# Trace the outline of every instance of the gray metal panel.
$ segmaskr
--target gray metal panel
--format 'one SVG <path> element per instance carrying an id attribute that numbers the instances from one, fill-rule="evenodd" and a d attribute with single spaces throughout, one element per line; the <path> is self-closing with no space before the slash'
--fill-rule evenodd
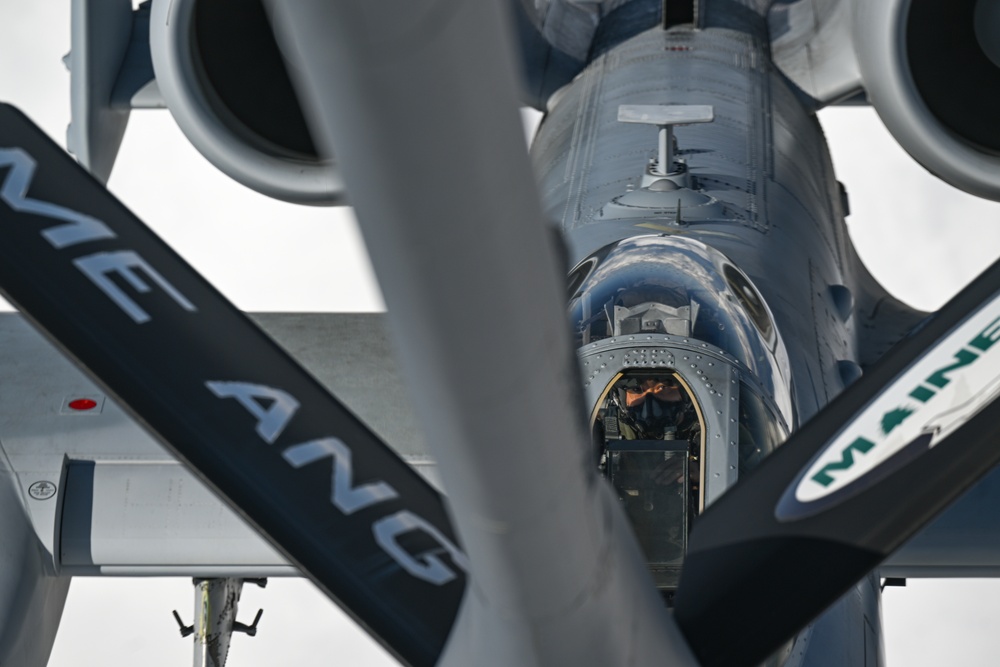
<path id="1" fill-rule="evenodd" d="M 124 57 L 128 50 L 132 28 L 132 9 L 130 0 L 72 0 L 71 49 L 68 60 L 71 76 L 71 97 L 72 121 L 67 133 L 68 150 L 102 183 L 106 183 L 111 172 L 129 117 L 129 107 L 115 107 L 112 103 L 112 95 Z"/>
<path id="2" fill-rule="evenodd" d="M 409 397 L 400 385 L 394 351 L 388 341 L 384 313 L 270 313 L 251 315 L 258 324 L 401 455 L 417 459 L 429 457 L 424 437 L 417 427 Z M 68 452 L 73 458 L 117 457 L 164 458 L 163 450 L 141 431 L 132 439 L 108 439 L 100 444 L 79 439 L 92 427 L 106 428 L 119 409 L 111 402 L 98 424 L 88 414 L 83 422 L 59 419 L 64 396 L 100 392 L 16 313 L 0 313 L 0 373 L 5 381 L 0 386 L 0 439 L 12 457 L 40 453 L 38 448 L 19 447 L 8 439 L 34 433 L 61 439 L 59 447 L 42 447 L 43 451 Z"/>
<path id="3" fill-rule="evenodd" d="M 417 425 L 411 398 L 404 388 L 399 372 L 396 351 L 390 342 L 385 313 L 346 314 L 286 313 L 258 313 L 251 316 L 259 325 L 312 373 L 320 382 L 401 455 L 419 460 L 430 458 L 423 433 Z"/>
<path id="4" fill-rule="evenodd" d="M 301 577 L 301 571 L 289 564 L 271 565 L 195 565 L 160 565 L 150 566 L 128 565 L 85 565 L 63 566 L 60 570 L 61 576 L 74 577 L 82 576 L 93 577 L 172 577 L 195 578 L 240 578 Z"/>
<path id="5" fill-rule="evenodd" d="M 12 468 L 34 530 L 53 567 L 62 567 L 66 574 L 101 574 L 151 576 L 272 576 L 295 573 L 254 535 L 249 535 L 242 521 L 220 504 L 163 449 L 17 314 L 0 312 L 0 448 Z M 381 437 L 400 446 L 398 451 L 434 484 L 439 486 L 436 470 L 416 426 L 410 402 L 397 377 L 394 353 L 387 339 L 383 314 L 287 314 L 258 314 L 254 319 Z M 87 495 L 62 482 L 65 461 L 92 462 L 93 493 L 88 503 L 80 499 Z M 74 411 L 66 406 L 74 398 L 93 398 L 98 405 L 92 410 Z M 29 491 L 35 483 L 51 484 L 57 489 L 54 497 L 34 497 Z M 60 507 L 69 514 L 62 519 L 65 559 L 58 563 Z M 188 500 L 176 506 L 176 490 L 182 490 Z M 72 464 L 73 480 L 80 481 L 80 470 Z"/>
<path id="6" fill-rule="evenodd" d="M 61 562 L 68 566 L 172 566 L 195 565 L 222 566 L 284 565 L 285 561 L 278 553 L 178 463 L 105 463 L 79 462 L 68 466 L 63 489 L 64 508 L 61 535 Z"/>
<path id="7" fill-rule="evenodd" d="M 0 550 L 0 663 L 7 667 L 32 667 L 46 664 L 55 638 L 70 582 L 68 578 L 56 576 L 45 554 L 45 548 L 33 533 L 32 524 L 24 510 L 29 498 L 17 487 L 15 475 L 6 459 L 0 455 L 0 533 L 3 541 Z"/>
<path id="8" fill-rule="evenodd" d="M 903 546 L 879 568 L 880 575 L 890 577 L 1000 577 L 1000 470 L 994 470 L 920 533 Z"/>
<path id="9" fill-rule="evenodd" d="M 854 53 L 851 17 L 852 3 L 848 0 L 802 0 L 794 3 L 775 3 L 768 14 L 768 24 L 770 29 L 772 58 L 776 66 L 811 99 L 817 108 L 851 97 L 861 90 L 862 84 L 859 67 Z"/>
<path id="10" fill-rule="evenodd" d="M 653 128 L 618 122 L 619 105 L 671 104 L 712 105 L 715 119 L 712 123 L 676 128 L 679 155 L 687 159 L 692 175 L 701 182 L 705 193 L 727 205 L 723 220 L 751 226 L 767 225 L 762 216 L 765 177 L 769 170 L 766 117 L 760 105 L 747 105 L 746 100 L 766 88 L 767 57 L 763 46 L 745 34 L 722 30 L 698 32 L 676 29 L 665 32 L 659 29 L 643 33 L 594 61 L 562 95 L 542 124 L 531 149 L 547 214 L 571 231 L 598 222 L 607 223 L 597 215 L 608 201 L 639 185 L 648 159 L 657 153 L 657 131 Z M 596 248 L 585 248 L 584 256 Z"/>
<path id="11" fill-rule="evenodd" d="M 130 40 L 120 68 L 111 98 L 112 106 L 119 109 L 152 108 L 166 108 L 156 83 L 152 65 L 149 43 L 150 4 L 144 3 L 132 13 L 132 28 Z"/>
<path id="12" fill-rule="evenodd" d="M 829 608 L 809 629 L 807 639 L 802 646 L 802 655 L 798 657 L 804 667 L 860 667 L 866 664 L 869 655 L 881 656 L 883 652 L 881 625 L 880 600 L 878 580 L 870 574 Z"/>

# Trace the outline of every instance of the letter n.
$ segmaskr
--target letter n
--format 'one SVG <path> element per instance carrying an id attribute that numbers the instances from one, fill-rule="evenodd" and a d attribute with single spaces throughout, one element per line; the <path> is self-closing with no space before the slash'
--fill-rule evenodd
<path id="1" fill-rule="evenodd" d="M 399 494 L 386 482 L 374 482 L 355 487 L 353 483 L 353 465 L 351 449 L 338 438 L 328 437 L 291 446 L 282 453 L 284 459 L 296 469 L 327 457 L 332 458 L 333 468 L 331 480 L 331 501 L 345 516 L 374 504 L 397 498 Z"/>
<path id="2" fill-rule="evenodd" d="M 956 363 L 940 369 L 929 376 L 925 381 L 929 384 L 939 388 L 943 388 L 952 380 L 945 374 L 970 364 L 978 358 L 978 355 L 966 349 L 961 349 L 955 354 Z"/>

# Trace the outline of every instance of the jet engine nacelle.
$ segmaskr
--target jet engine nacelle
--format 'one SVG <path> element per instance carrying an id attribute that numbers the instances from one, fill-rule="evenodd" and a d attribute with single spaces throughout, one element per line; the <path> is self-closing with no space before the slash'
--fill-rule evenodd
<path id="1" fill-rule="evenodd" d="M 973 194 L 1000 202 L 1000 80 L 1000 1 L 984 0 L 853 0 L 853 37 L 862 77 L 870 101 L 897 142 L 928 170 L 954 186 Z"/>
<path id="2" fill-rule="evenodd" d="M 343 183 L 332 162 L 320 158 L 311 137 L 262 5 L 258 0 L 158 0 L 152 4 L 150 24 L 150 47 L 156 79 L 163 100 L 186 136 L 207 159 L 230 177 L 263 194 L 299 204 L 328 205 L 343 203 Z"/>

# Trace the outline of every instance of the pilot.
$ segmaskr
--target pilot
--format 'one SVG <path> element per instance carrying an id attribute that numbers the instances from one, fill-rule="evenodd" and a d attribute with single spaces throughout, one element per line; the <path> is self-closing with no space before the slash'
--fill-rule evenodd
<path id="1" fill-rule="evenodd" d="M 653 377 L 630 380 L 622 387 L 618 388 L 615 402 L 618 408 L 618 423 L 622 439 L 676 439 L 680 429 L 688 425 L 690 403 L 683 390 L 672 377 Z"/>
<path id="2" fill-rule="evenodd" d="M 689 452 L 671 452 L 623 451 L 608 460 L 609 470 L 627 514 L 648 558 L 662 566 L 680 564 L 684 554 L 687 517 L 695 511 L 686 507 L 691 501 L 697 502 L 697 461 L 690 458 Z M 618 435 L 622 440 L 687 440 L 693 436 L 697 418 L 690 397 L 673 375 L 646 375 L 624 379 L 612 390 L 605 421 L 610 417 L 617 423 Z M 685 479 L 685 459 L 690 461 Z"/>
<path id="3" fill-rule="evenodd" d="M 601 419 L 596 420 L 592 434 L 597 467 L 606 471 L 607 457 L 607 443 L 620 440 L 685 440 L 695 444 L 699 441 L 700 427 L 691 398 L 672 374 L 623 378 L 609 393 L 607 403 Z M 672 465 L 658 466 L 651 476 L 659 483 L 665 483 L 675 477 Z M 692 461 L 697 461 L 696 455 L 692 454 Z M 691 470 L 697 470 L 696 464 Z"/>

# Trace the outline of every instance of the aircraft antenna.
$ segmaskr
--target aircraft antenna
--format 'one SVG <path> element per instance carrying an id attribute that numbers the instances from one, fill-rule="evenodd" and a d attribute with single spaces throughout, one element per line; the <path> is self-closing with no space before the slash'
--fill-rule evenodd
<path id="1" fill-rule="evenodd" d="M 620 105 L 618 111 L 618 122 L 637 123 L 656 125 L 659 129 L 658 140 L 658 157 L 650 172 L 653 176 L 667 176 L 680 171 L 674 169 L 674 141 L 673 126 L 712 122 L 714 118 L 714 108 L 710 105 Z"/>

